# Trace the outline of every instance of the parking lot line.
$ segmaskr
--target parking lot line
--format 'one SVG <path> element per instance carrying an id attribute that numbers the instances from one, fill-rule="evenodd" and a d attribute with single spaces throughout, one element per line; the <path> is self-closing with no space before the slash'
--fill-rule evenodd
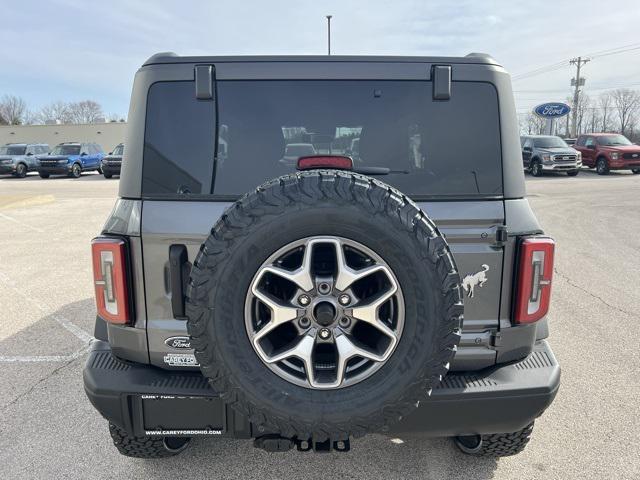
<path id="1" fill-rule="evenodd" d="M 73 353 L 68 355 L 52 355 L 30 356 L 0 356 L 0 363 L 64 363 L 69 362 L 78 358 L 85 354 L 89 350 L 90 344 L 87 344 L 80 349 Z"/>
<path id="2" fill-rule="evenodd" d="M 27 228 L 33 231 L 40 233 L 44 233 L 44 230 L 25 223 L 18 220 L 5 214 L 1 213 L 0 214 L 0 218 L 10 221 Z"/>
<path id="3" fill-rule="evenodd" d="M 95 338 L 93 336 L 86 332 L 66 318 L 62 316 L 50 313 L 50 310 L 48 309 L 38 301 L 34 299 L 33 295 L 23 289 L 19 289 L 11 279 L 4 273 L 0 272 L 0 282 L 4 283 L 9 288 L 16 294 L 45 314 L 49 316 L 64 328 L 85 344 L 87 344 Z"/>

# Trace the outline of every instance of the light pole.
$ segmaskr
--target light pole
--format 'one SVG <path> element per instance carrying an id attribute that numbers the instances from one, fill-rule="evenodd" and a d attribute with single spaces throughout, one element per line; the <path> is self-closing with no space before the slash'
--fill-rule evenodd
<path id="1" fill-rule="evenodd" d="M 328 36 L 328 55 L 331 55 L 331 21 L 332 15 L 326 15 L 327 20 Z"/>

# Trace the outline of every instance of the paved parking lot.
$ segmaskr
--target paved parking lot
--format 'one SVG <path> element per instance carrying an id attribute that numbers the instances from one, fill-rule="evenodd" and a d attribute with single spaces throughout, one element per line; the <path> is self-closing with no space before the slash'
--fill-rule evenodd
<path id="1" fill-rule="evenodd" d="M 559 243 L 551 318 L 552 346 L 563 367 L 562 386 L 555 403 L 537 423 L 531 444 L 521 456 L 498 460 L 469 458 L 459 453 L 448 439 L 407 439 L 400 445 L 376 435 L 352 442 L 351 453 L 323 455 L 304 453 L 267 454 L 252 447 L 251 442 L 197 439 L 183 455 L 167 460 L 136 460 L 119 456 L 112 447 L 105 422 L 91 407 L 82 390 L 81 370 L 91 333 L 94 313 L 89 241 L 100 229 L 113 204 L 117 191 L 117 180 L 104 180 L 100 175 L 86 175 L 78 180 L 64 178 L 44 180 L 32 175 L 26 179 L 0 178 L 0 459 L 2 478 L 204 478 L 409 478 L 512 478 L 516 479 L 587 478 L 640 478 L 640 313 L 640 176 L 619 172 L 603 178 L 586 171 L 573 179 L 562 176 L 526 180 L 533 208 L 544 227 Z"/>

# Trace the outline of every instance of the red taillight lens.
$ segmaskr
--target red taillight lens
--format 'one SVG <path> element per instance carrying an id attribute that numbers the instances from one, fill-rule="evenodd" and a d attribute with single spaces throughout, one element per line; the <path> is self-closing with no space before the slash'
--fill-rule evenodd
<path id="1" fill-rule="evenodd" d="M 551 285 L 553 273 L 554 251 L 555 243 L 552 238 L 542 237 L 530 237 L 521 241 L 519 255 L 519 267 L 517 277 L 517 289 L 514 317 L 515 323 L 522 324 L 535 322 L 543 317 L 548 312 L 551 294 Z"/>
<path id="2" fill-rule="evenodd" d="M 352 170 L 353 166 L 353 162 L 351 158 L 346 156 L 331 155 L 327 156 L 320 155 L 316 156 L 312 156 L 300 157 L 297 162 L 297 170 L 304 170 L 320 168 L 328 168 L 348 170 Z"/>
<path id="3" fill-rule="evenodd" d="M 126 244 L 124 240 L 116 238 L 100 237 L 92 240 L 92 259 L 97 311 L 99 316 L 109 322 L 119 324 L 130 324 L 129 298 L 127 284 Z"/>

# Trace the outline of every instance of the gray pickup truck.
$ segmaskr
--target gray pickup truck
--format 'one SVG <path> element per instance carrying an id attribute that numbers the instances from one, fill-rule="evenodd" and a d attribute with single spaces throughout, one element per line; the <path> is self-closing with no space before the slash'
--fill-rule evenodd
<path id="1" fill-rule="evenodd" d="M 137 71 L 133 89 L 118 200 L 99 237 L 91 242 L 97 311 L 94 342 L 84 370 L 84 387 L 91 402 L 108 421 L 114 444 L 122 454 L 137 457 L 163 457 L 180 453 L 194 436 L 253 439 L 255 446 L 270 451 L 348 451 L 354 438 L 371 433 L 452 437 L 463 453 L 502 457 L 520 452 L 530 439 L 534 421 L 551 404 L 559 388 L 560 368 L 546 339 L 554 254 L 554 240 L 544 235 L 526 199 L 517 122 L 509 74 L 494 60 L 483 53 L 459 57 L 182 57 L 167 53 L 154 55 Z M 288 145 L 313 144 L 318 153 L 282 163 Z M 343 152 L 358 139 L 358 162 Z"/>
<path id="2" fill-rule="evenodd" d="M 565 173 L 569 176 L 577 176 L 582 166 L 582 157 L 579 151 L 571 147 L 561 138 L 557 136 L 547 135 L 526 135 L 521 137 L 523 167 L 532 175 L 538 177 L 543 176 L 544 173 Z"/>

